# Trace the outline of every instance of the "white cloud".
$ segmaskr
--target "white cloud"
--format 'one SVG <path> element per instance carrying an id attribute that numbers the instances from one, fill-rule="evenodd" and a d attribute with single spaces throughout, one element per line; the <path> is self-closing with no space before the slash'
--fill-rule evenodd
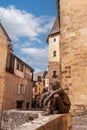
<path id="1" fill-rule="evenodd" d="M 47 33 L 50 29 L 53 23 L 54 19 L 54 17 L 48 16 L 35 17 L 34 15 L 23 10 L 16 9 L 14 6 L 10 6 L 6 8 L 2 7 L 0 7 L 0 18 L 2 21 L 2 22 L 7 30 L 8 33 L 14 41 L 19 40 L 19 38 L 24 37 L 32 38 L 30 39 L 33 40 L 40 42 L 41 41 L 37 38 L 40 33 L 44 33 L 43 34 Z"/>
<path id="2" fill-rule="evenodd" d="M 30 37 L 30 41 L 35 41 L 39 43 L 41 43 L 41 40 L 38 38 L 34 37 Z"/>
<path id="3" fill-rule="evenodd" d="M 39 66 L 43 68 L 46 67 L 47 67 L 48 63 L 48 48 L 47 47 L 43 48 L 42 49 L 40 48 L 25 48 L 21 49 L 22 55 L 23 53 L 28 55 L 29 57 L 28 57 L 24 56 L 27 57 L 23 60 L 28 61 L 29 61 L 29 63 L 34 66 L 35 64 L 35 66 Z M 29 60 L 27 59 L 29 58 Z M 39 69 L 40 69 L 40 68 L 39 67 Z"/>
<path id="4" fill-rule="evenodd" d="M 41 63 L 42 65 L 41 61 L 42 61 L 46 62 L 44 61 L 48 59 L 48 48 L 24 48 L 20 50 L 22 51 L 21 52 L 25 54 L 27 54 L 32 57 L 36 60 L 40 62 L 39 65 Z"/>
<path id="5" fill-rule="evenodd" d="M 15 45 L 14 46 L 16 51 L 15 51 L 19 56 L 19 57 L 23 60 L 28 64 L 34 68 L 38 71 L 45 70 L 46 67 L 47 69 L 48 61 L 48 49 L 47 47 L 41 48 L 39 43 L 42 43 L 46 41 L 41 41 L 41 39 L 39 39 L 42 35 L 47 34 L 48 36 L 48 33 L 50 30 L 53 24 L 55 18 L 52 16 L 43 16 L 37 17 L 30 13 L 23 10 L 18 9 L 13 6 L 10 6 L 6 8 L 2 7 L 0 7 L 0 18 L 4 27 L 6 30 L 9 36 L 11 37 L 12 41 L 14 41 Z M 24 38 L 27 40 L 22 41 L 22 38 Z M 38 47 L 39 45 L 39 49 Z"/>
<path id="6" fill-rule="evenodd" d="M 33 73 L 37 73 L 43 71 L 47 71 L 47 69 L 43 69 L 43 70 L 39 68 L 35 68 L 35 72 Z"/>

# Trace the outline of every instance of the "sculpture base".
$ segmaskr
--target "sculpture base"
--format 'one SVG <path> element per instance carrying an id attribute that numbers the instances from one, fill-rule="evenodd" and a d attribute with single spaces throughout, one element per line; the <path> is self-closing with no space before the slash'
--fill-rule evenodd
<path id="1" fill-rule="evenodd" d="M 66 114 L 54 114 L 46 116 L 42 116 L 42 111 L 30 111 L 26 110 L 28 111 L 24 110 L 26 111 L 22 110 L 8 110 L 10 111 L 5 111 L 3 114 L 2 125 L 2 129 L 5 130 L 72 130 L 72 122 L 71 118 L 72 118 L 70 113 Z"/>

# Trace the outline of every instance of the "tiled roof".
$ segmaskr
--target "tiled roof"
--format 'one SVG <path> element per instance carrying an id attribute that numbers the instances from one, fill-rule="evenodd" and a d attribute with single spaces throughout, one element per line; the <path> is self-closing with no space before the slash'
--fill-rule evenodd
<path id="1" fill-rule="evenodd" d="M 46 77 L 48 73 L 48 71 L 43 71 L 41 72 L 35 73 L 34 76 L 34 81 L 37 81 L 37 77 L 40 76 L 42 77 L 40 78 L 46 78 Z"/>
<path id="2" fill-rule="evenodd" d="M 49 36 L 56 34 L 60 33 L 59 32 L 59 23 L 58 16 L 55 21 L 49 34 L 48 35 L 47 39 L 46 40 L 48 44 L 48 40 Z"/>
<path id="3" fill-rule="evenodd" d="M 24 64 L 28 67 L 33 71 L 35 71 L 33 68 L 26 63 L 21 59 L 14 54 L 12 52 L 11 55 L 12 55 Z"/>
<path id="4" fill-rule="evenodd" d="M 59 25 L 58 16 L 56 19 L 50 32 L 49 35 L 51 35 L 59 32 Z"/>

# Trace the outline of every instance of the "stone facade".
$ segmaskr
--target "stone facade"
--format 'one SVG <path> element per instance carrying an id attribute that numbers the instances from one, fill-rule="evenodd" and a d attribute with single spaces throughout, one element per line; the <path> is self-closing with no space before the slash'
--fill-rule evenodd
<path id="1" fill-rule="evenodd" d="M 48 40 L 49 44 L 49 62 L 59 62 L 60 61 L 59 52 L 59 33 L 51 36 L 49 36 L 49 42 Z M 54 51 L 56 51 L 56 54 L 54 56 Z"/>
<path id="2" fill-rule="evenodd" d="M 68 0 L 56 0 L 59 1 L 59 6 L 58 4 L 60 11 L 59 9 L 60 27 L 60 48 L 61 66 L 61 83 L 64 88 L 68 88 L 66 89 L 69 90 L 70 99 L 71 99 L 72 106 L 79 104 L 80 105 L 82 104 L 86 106 L 87 104 L 87 0 L 81 1 L 83 0 L 74 0 L 76 1 Z"/>
<path id="3" fill-rule="evenodd" d="M 50 83 L 53 79 L 54 80 L 60 81 L 60 63 L 58 62 L 49 62 L 49 75 Z M 54 72 L 56 72 L 56 75 L 54 75 Z"/>
<path id="4" fill-rule="evenodd" d="M 24 108 L 25 110 L 26 106 L 28 109 L 29 107 L 31 108 L 32 97 L 32 93 L 33 73 L 34 70 L 30 66 L 25 63 L 20 59 L 13 54 L 13 49 L 11 43 L 11 41 L 8 35 L 4 29 L 1 23 L 0 24 L 0 121 L 1 123 L 2 114 L 3 110 L 7 110 L 15 108 Z"/>
<path id="5" fill-rule="evenodd" d="M 35 103 L 36 105 L 40 99 L 40 98 L 42 94 L 45 90 L 48 91 L 49 89 L 49 82 L 48 75 L 48 71 L 44 71 L 40 72 L 34 74 L 34 79 L 33 92 L 33 100 Z"/>
<path id="6" fill-rule="evenodd" d="M 7 50 L 7 46 L 6 46 L 8 43 L 8 39 L 2 29 L 2 26 L 0 26 L 0 121 L 1 123 L 2 111 L 3 98 L 4 94 L 5 80 L 5 68 L 6 62 Z M 2 48 L 3 48 L 3 49 L 2 50 Z"/>

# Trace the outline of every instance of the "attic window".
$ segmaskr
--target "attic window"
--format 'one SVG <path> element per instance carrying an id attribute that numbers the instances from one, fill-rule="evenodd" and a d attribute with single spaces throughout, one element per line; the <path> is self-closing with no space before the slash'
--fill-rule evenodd
<path id="1" fill-rule="evenodd" d="M 17 61 L 17 70 L 21 71 L 22 72 L 23 72 L 23 68 L 24 66 L 22 62 L 18 60 Z"/>
<path id="2" fill-rule="evenodd" d="M 54 38 L 54 42 L 56 42 L 56 38 Z"/>

